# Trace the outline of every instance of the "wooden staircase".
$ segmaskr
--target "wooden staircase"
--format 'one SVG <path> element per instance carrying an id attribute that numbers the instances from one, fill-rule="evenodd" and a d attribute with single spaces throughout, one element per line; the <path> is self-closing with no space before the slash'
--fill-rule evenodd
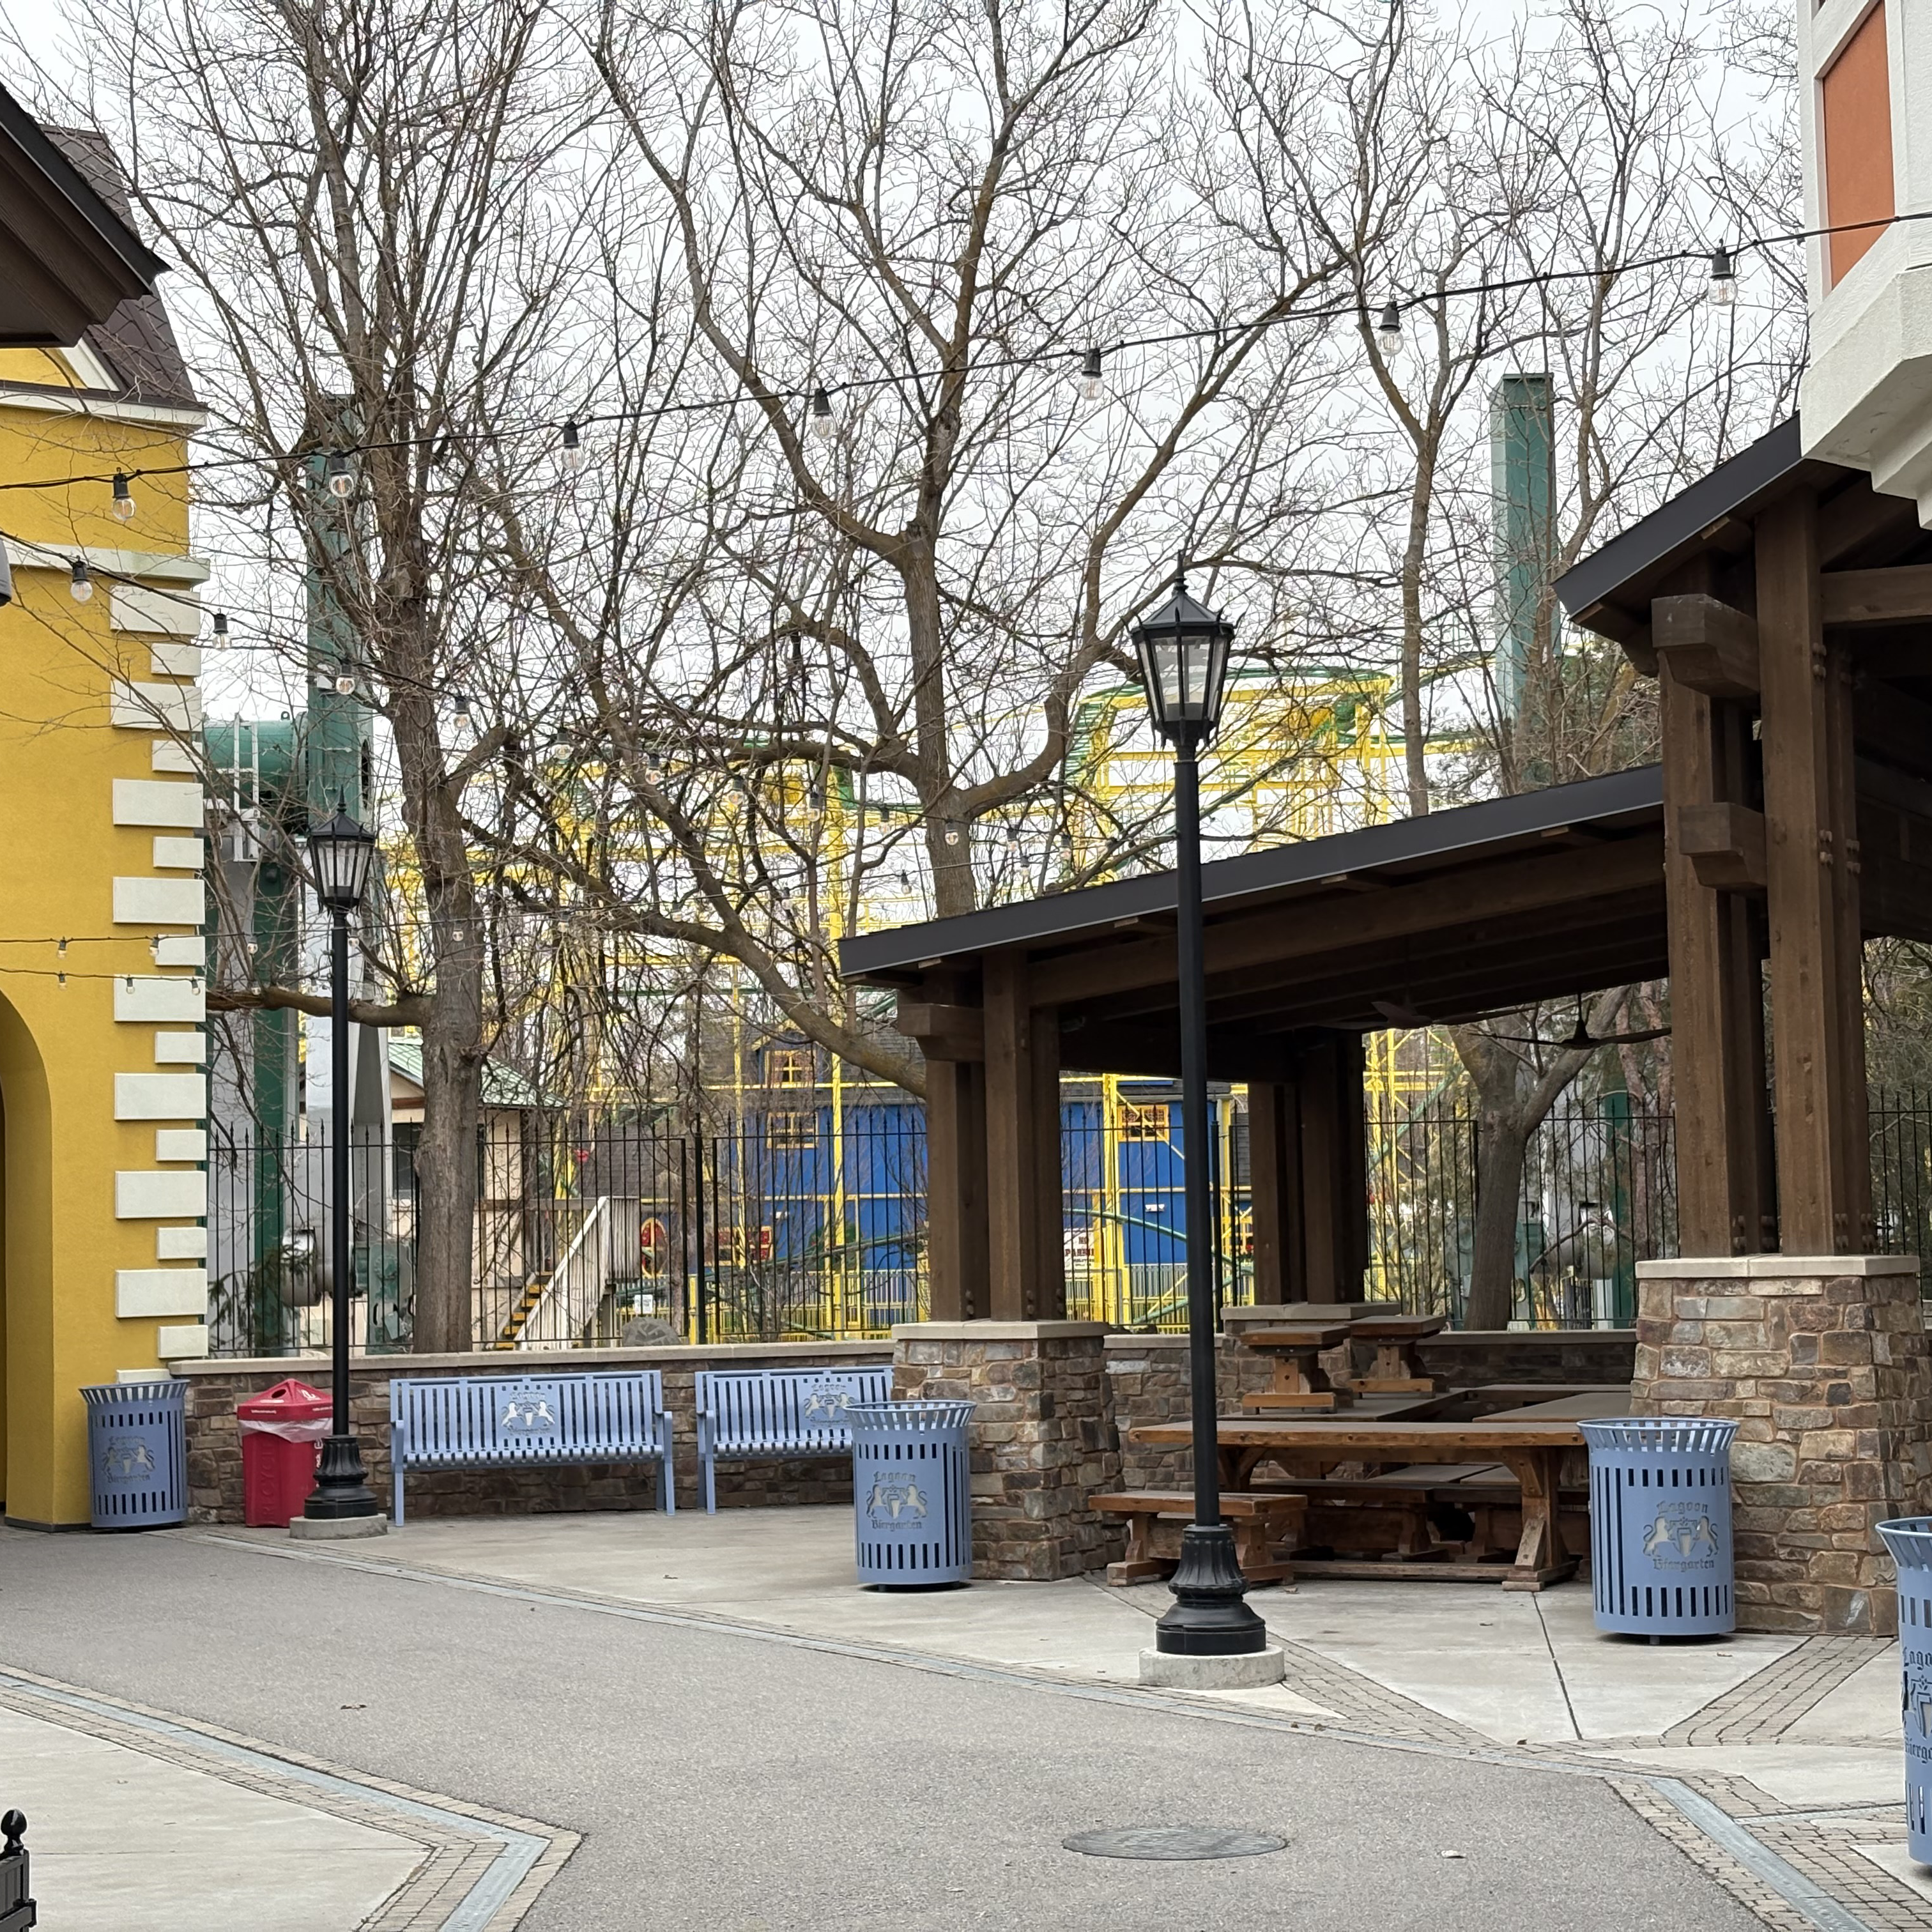
<path id="1" fill-rule="evenodd" d="M 518 1347 L 523 1329 L 534 1310 L 542 1300 L 552 1278 L 551 1273 L 544 1271 L 531 1278 L 520 1300 L 504 1323 L 496 1341 L 491 1346 L 498 1349 L 513 1349 Z"/>

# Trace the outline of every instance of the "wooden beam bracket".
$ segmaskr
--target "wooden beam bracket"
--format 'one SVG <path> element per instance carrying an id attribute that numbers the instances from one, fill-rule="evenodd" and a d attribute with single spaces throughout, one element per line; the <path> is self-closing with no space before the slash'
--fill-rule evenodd
<path id="1" fill-rule="evenodd" d="M 1688 688 L 1722 698 L 1755 697 L 1760 688 L 1758 634 L 1756 622 L 1747 614 L 1706 594 L 1660 597 L 1653 602 L 1653 640 L 1659 658 L 1669 663 L 1677 680 Z"/>
<path id="2" fill-rule="evenodd" d="M 1762 813 L 1732 802 L 1681 806 L 1676 813 L 1675 829 L 1678 849 L 1690 862 L 1700 884 L 1717 890 L 1762 893 L 1767 888 L 1766 824 Z"/>
<path id="3" fill-rule="evenodd" d="M 982 1008 L 908 1000 L 900 999 L 895 1022 L 896 1029 L 916 1042 L 928 1059 L 971 1062 L 982 1061 L 986 1056 L 984 1014 Z"/>

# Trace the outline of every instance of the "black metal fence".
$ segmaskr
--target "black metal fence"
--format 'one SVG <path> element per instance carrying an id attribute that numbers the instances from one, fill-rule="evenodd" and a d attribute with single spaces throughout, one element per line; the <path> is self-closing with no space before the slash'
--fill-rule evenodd
<path id="1" fill-rule="evenodd" d="M 479 1136 L 470 1300 L 476 1347 L 583 1346 L 682 1336 L 718 1341 L 877 1335 L 926 1313 L 926 1157 L 922 1114 L 911 1104 L 800 1106 L 751 1114 L 726 1132 L 675 1132 L 661 1121 L 568 1122 L 549 1115 L 509 1116 Z M 1618 1096 L 1556 1110 L 1532 1138 L 1516 1210 L 1516 1319 L 1539 1327 L 1623 1326 L 1634 1317 L 1636 1262 L 1676 1252 L 1676 1207 L 1671 1118 Z M 1063 1234 L 1069 1312 L 1137 1330 L 1186 1328 L 1184 1156 L 1176 1105 L 1070 1100 L 1063 1111 Z M 325 1348 L 328 1340 L 328 1148 L 320 1137 L 274 1142 L 217 1131 L 210 1148 L 210 1329 L 216 1354 L 283 1354 Z M 1467 1294 L 1476 1205 L 1480 1124 L 1467 1107 L 1442 1102 L 1374 1108 L 1367 1119 L 1372 1297 L 1460 1321 Z M 355 1347 L 380 1352 L 407 1348 L 415 1292 L 418 1212 L 413 1130 L 358 1141 L 352 1156 Z M 1875 1094 L 1870 1108 L 1875 1205 L 1880 1247 L 1932 1257 L 1932 1093 Z M 1253 1299 L 1244 1113 L 1222 1105 L 1209 1151 L 1221 1302 Z"/>

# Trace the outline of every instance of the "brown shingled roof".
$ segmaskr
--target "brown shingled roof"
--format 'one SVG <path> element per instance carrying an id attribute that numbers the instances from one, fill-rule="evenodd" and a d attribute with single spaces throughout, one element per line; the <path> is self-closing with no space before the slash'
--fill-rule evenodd
<path id="1" fill-rule="evenodd" d="M 150 293 L 124 301 L 104 322 L 88 328 L 83 341 L 118 380 L 116 400 L 179 408 L 199 408 L 191 378 L 160 296 Z M 47 128 L 47 136 L 98 195 L 130 229 L 135 226 L 123 172 L 106 137 L 95 129 Z"/>

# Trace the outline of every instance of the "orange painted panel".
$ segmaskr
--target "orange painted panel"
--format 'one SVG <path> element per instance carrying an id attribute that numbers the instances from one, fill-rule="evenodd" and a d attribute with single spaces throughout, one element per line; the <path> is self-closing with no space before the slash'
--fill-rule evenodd
<path id="1" fill-rule="evenodd" d="M 1878 0 L 1822 78 L 1820 112 L 1822 128 L 1825 226 L 1835 227 L 1889 217 L 1895 212 L 1890 94 L 1885 0 Z M 1830 282 L 1835 286 L 1885 231 L 1880 226 L 1831 236 L 1827 244 Z"/>

